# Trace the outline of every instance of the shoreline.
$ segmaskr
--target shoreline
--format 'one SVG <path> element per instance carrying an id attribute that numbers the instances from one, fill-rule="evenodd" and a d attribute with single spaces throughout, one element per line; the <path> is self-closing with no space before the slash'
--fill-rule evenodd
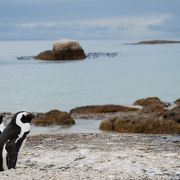
<path id="1" fill-rule="evenodd" d="M 82 179 L 161 179 L 180 179 L 180 158 L 179 154 L 180 144 L 180 137 L 171 135 L 159 135 L 117 134 L 103 133 L 99 134 L 93 133 L 74 133 L 68 134 L 63 134 L 30 136 L 28 139 L 25 147 L 19 155 L 17 165 L 17 169 L 0 172 L 1 180 L 9 180 L 13 178 L 20 179 L 53 179 L 51 180 L 60 179 Z"/>
<path id="2" fill-rule="evenodd" d="M 36 112 L 36 118 L 31 123 L 36 127 L 50 127 L 49 129 L 54 125 L 56 125 L 63 128 L 57 128 L 60 132 L 65 126 L 68 133 L 71 132 L 74 126 L 75 132 L 84 132 L 79 129 L 84 127 L 86 130 L 85 132 L 97 132 L 99 129 L 105 131 L 113 131 L 121 133 L 133 133 L 156 134 L 180 134 L 180 99 L 178 99 L 172 103 L 162 101 L 157 97 L 149 97 L 147 98 L 139 99 L 135 101 L 132 105 L 127 106 L 111 104 L 99 105 L 90 105 L 86 106 L 76 107 L 67 112 L 55 109 L 49 111 L 45 113 Z M 4 124 L 7 125 L 9 121 L 12 117 L 14 113 L 1 113 L 4 117 Z M 43 128 L 39 128 L 40 133 Z M 96 121 L 101 123 L 93 123 Z M 82 121 L 87 121 L 86 124 Z M 65 130 L 61 132 L 66 132 Z"/>

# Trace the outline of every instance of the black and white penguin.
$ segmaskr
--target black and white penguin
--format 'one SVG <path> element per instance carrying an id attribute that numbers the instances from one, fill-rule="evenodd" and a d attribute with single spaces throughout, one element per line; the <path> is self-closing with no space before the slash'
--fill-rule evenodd
<path id="1" fill-rule="evenodd" d="M 31 121 L 35 116 L 31 113 L 23 111 L 16 113 L 12 118 L 10 123 L 8 125 L 4 130 L 0 136 L 0 171 L 9 170 L 7 169 L 15 168 L 16 166 L 17 159 L 18 155 L 18 153 L 22 145 L 22 144 L 26 139 L 30 131 L 30 123 Z"/>
<path id="2" fill-rule="evenodd" d="M 0 115 L 0 135 L 2 133 L 5 128 L 4 124 L 3 123 L 3 115 Z"/>

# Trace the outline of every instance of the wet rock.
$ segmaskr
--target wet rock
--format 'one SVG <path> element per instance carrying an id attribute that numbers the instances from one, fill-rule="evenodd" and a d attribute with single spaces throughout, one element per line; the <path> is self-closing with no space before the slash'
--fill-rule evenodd
<path id="1" fill-rule="evenodd" d="M 170 104 L 161 101 L 158 97 L 149 97 L 147 98 L 143 99 L 145 98 L 141 99 L 140 99 L 134 102 L 133 105 L 147 106 L 155 104 L 160 104 L 164 106 L 168 106 Z"/>
<path id="2" fill-rule="evenodd" d="M 177 106 L 172 109 L 168 111 L 167 112 L 164 116 L 164 119 L 173 120 L 178 123 L 180 123 L 180 106 Z"/>
<path id="3" fill-rule="evenodd" d="M 96 113 L 94 114 L 99 113 L 108 113 L 123 112 L 127 112 L 136 111 L 140 109 L 133 107 L 129 107 L 118 105 L 90 105 L 92 106 L 87 106 L 77 107 L 71 110 L 70 113 L 73 114 L 73 113 L 78 114 L 89 114 Z"/>
<path id="4" fill-rule="evenodd" d="M 72 50 L 68 49 L 70 50 L 64 50 L 60 52 L 59 52 L 48 50 L 41 53 L 36 56 L 35 59 L 42 60 L 77 60 L 84 59 L 86 57 L 83 50 Z"/>
<path id="5" fill-rule="evenodd" d="M 35 59 L 44 60 L 76 60 L 85 59 L 86 57 L 84 51 L 78 42 L 71 40 L 61 40 L 55 43 L 54 44 L 52 50 L 49 50 L 42 52 L 36 56 L 35 55 Z"/>
<path id="6" fill-rule="evenodd" d="M 53 124 L 60 125 L 70 125 L 75 124 L 75 121 L 74 120 L 69 113 L 60 111 L 58 110 L 52 110 L 46 113 L 40 113 L 37 118 L 33 119 L 34 120 L 32 122 L 36 125 L 55 125 Z"/>
<path id="7" fill-rule="evenodd" d="M 99 129 L 107 131 L 113 131 L 121 133 L 138 133 L 157 134 L 180 134 L 180 124 L 175 122 L 176 121 L 165 120 L 159 119 L 159 118 L 155 116 L 153 117 L 139 116 L 138 118 L 136 117 L 129 117 L 123 118 L 125 117 L 118 117 L 110 119 L 105 120 L 101 122 Z"/>

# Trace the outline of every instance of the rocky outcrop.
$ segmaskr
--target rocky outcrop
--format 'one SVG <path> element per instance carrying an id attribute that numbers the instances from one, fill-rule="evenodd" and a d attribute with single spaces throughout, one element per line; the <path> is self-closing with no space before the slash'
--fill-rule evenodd
<path id="1" fill-rule="evenodd" d="M 37 118 L 33 119 L 33 124 L 38 125 L 56 125 L 54 124 L 59 125 L 70 125 L 75 124 L 75 121 L 74 120 L 69 113 L 60 111 L 58 110 L 52 110 L 46 113 L 39 113 Z"/>
<path id="2" fill-rule="evenodd" d="M 52 50 L 47 50 L 38 54 L 39 55 L 35 56 L 35 59 L 42 60 L 56 60 L 54 61 L 61 60 L 76 60 L 85 59 L 86 57 L 84 50 L 82 48 L 78 42 L 70 40 L 61 40 L 55 43 L 54 44 Z"/>
<path id="3" fill-rule="evenodd" d="M 124 133 L 140 133 L 161 134 L 180 134 L 180 106 L 174 107 L 175 108 L 169 110 L 167 107 L 170 104 L 162 102 L 159 98 L 155 97 L 151 97 L 149 98 L 137 100 L 134 104 L 134 105 L 138 105 L 142 106 L 142 109 L 138 111 L 134 111 L 134 113 L 126 113 L 126 112 L 118 114 L 117 115 L 116 117 L 109 117 L 102 121 L 99 128 L 102 130 L 119 132 Z"/>
<path id="4" fill-rule="evenodd" d="M 88 114 L 95 113 L 93 114 L 100 113 L 108 113 L 123 112 L 130 112 L 140 110 L 137 108 L 133 107 L 129 107 L 118 105 L 90 105 L 92 106 L 87 106 L 77 107 L 71 110 L 70 113 L 73 114 L 73 113 L 78 114 Z"/>
<path id="5" fill-rule="evenodd" d="M 146 117 L 140 116 L 142 117 L 138 117 L 138 119 L 134 117 L 123 118 L 119 117 L 102 121 L 99 128 L 102 130 L 119 132 L 122 133 L 141 133 L 160 134 L 172 134 L 170 133 L 176 134 L 180 134 L 180 124 L 174 121 L 158 119 L 155 117 Z"/>
<path id="6" fill-rule="evenodd" d="M 170 104 L 161 101 L 158 97 L 150 97 L 146 98 L 140 99 L 134 102 L 133 105 L 147 106 L 152 105 L 156 105 L 154 104 L 158 105 L 156 104 L 164 106 L 168 106 Z"/>

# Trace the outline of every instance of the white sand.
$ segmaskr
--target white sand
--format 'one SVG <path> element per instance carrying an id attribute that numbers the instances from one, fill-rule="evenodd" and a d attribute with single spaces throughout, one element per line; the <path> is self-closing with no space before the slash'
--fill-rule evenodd
<path id="1" fill-rule="evenodd" d="M 0 180 L 17 180 L 34 179 L 53 180 L 60 179 L 67 180 L 94 179 L 92 180 L 101 179 L 148 179 L 180 179 L 180 136 L 163 136 L 116 134 L 96 134 L 92 133 L 78 134 L 65 134 L 49 135 L 31 136 L 27 141 L 26 147 L 19 156 L 16 170 L 9 170 L 4 172 L 0 172 Z"/>

